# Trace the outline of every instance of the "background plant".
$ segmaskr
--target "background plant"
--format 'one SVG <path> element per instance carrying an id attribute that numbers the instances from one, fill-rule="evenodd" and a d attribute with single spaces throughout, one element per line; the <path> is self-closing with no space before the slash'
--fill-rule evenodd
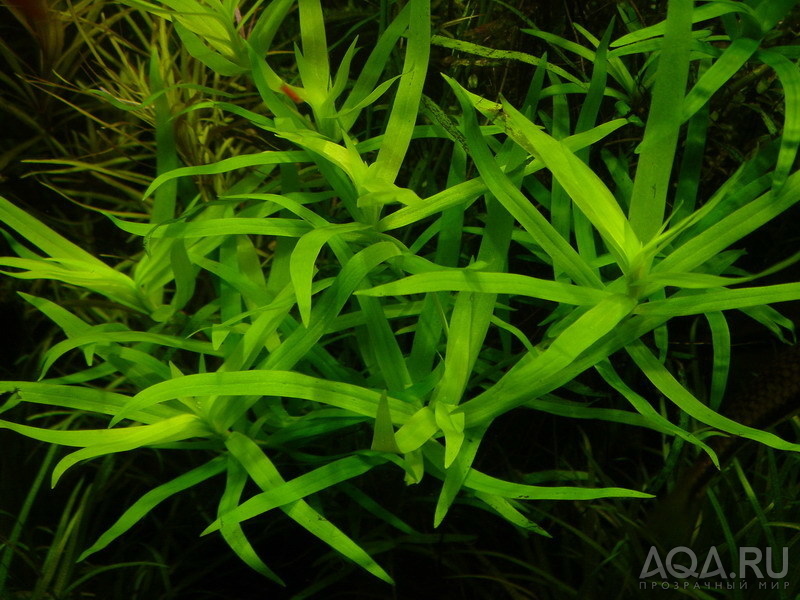
<path id="1" fill-rule="evenodd" d="M 15 277 L 56 280 L 103 296 L 117 305 L 113 312 L 79 315 L 43 297 L 24 296 L 68 335 L 44 355 L 43 374 L 74 350 L 82 349 L 89 368 L 36 382 L 6 382 L 6 410 L 27 402 L 111 416 L 111 429 L 55 430 L 2 421 L 4 427 L 44 441 L 80 447 L 56 465 L 54 481 L 77 461 L 146 447 L 191 450 L 197 461 L 184 473 L 144 494 L 84 555 L 104 548 L 166 498 L 226 473 L 216 519 L 210 525 L 247 564 L 274 580 L 280 579 L 258 556 L 244 531 L 244 522 L 276 508 L 379 579 L 390 579 L 371 553 L 325 517 L 342 484 L 390 462 L 401 468 L 407 483 L 419 483 L 425 473 L 442 481 L 433 515 L 437 526 L 459 496 L 525 530 L 544 534 L 525 500 L 583 500 L 644 495 L 615 487 L 583 487 L 593 479 L 585 473 L 527 475 L 528 483 L 503 482 L 472 467 L 491 422 L 519 407 L 568 417 L 644 427 L 708 449 L 703 440 L 635 393 L 637 375 L 618 376 L 621 349 L 659 392 L 698 422 L 787 451 L 798 447 L 772 434 L 736 423 L 715 412 L 724 391 L 730 347 L 723 310 L 741 309 L 776 331 L 791 324 L 767 304 L 799 298 L 797 283 L 749 287 L 755 277 L 733 266 L 741 253 L 727 248 L 795 204 L 798 182 L 792 169 L 800 133 L 794 120 L 797 77 L 793 46 L 768 46 L 770 33 L 794 3 L 671 2 L 666 22 L 636 30 L 612 42 L 612 26 L 600 40 L 585 32 L 589 49 L 534 30 L 537 36 L 592 63 L 591 75 L 574 74 L 540 56 L 497 51 L 492 58 L 524 61 L 537 67 L 521 107 L 480 97 L 447 78 L 462 115 L 454 118 L 449 104 L 422 99 L 431 43 L 429 5 L 413 0 L 389 21 L 357 75 L 354 41 L 333 71 L 320 4 L 298 2 L 299 42 L 293 64 L 282 68 L 267 54 L 282 23 L 294 18 L 290 2 L 275 2 L 250 12 L 231 3 L 131 4 L 171 21 L 186 51 L 221 78 L 242 77 L 259 96 L 199 97 L 177 109 L 171 101 L 182 87 L 160 73 L 167 48 L 150 49 L 149 93 L 123 99 L 120 87 L 97 95 L 155 126 L 156 178 L 144 193 L 147 217 L 104 210 L 117 227 L 140 240 L 143 249 L 113 269 L 5 201 L 2 221 L 20 237 L 5 236 L 18 257 L 2 259 Z M 707 199 L 698 196 L 701 157 L 710 115 L 705 105 L 747 61 L 759 61 L 777 72 L 786 103 L 784 126 Z M 670 319 L 704 314 L 712 330 L 715 369 L 706 404 L 667 368 Z M 179 116 L 201 121 L 207 110 L 217 119 L 244 120 L 277 148 L 255 153 L 242 145 L 197 162 L 180 153 L 174 137 Z M 406 165 L 406 151 L 432 138 L 448 146 L 451 158 L 445 182 L 437 186 L 430 173 Z M 562 397 L 583 389 L 575 379 L 593 369 L 630 404 L 605 406 Z M 514 324 L 513 309 L 533 302 L 547 325 L 531 339 Z M 356 492 L 351 501 L 407 535 L 415 530 L 373 499 Z M 637 156 L 607 143 L 599 158 L 589 152 L 624 129 L 641 138 Z M 630 111 L 643 87 L 653 98 L 643 135 Z M 479 44 L 432 38 L 434 42 L 477 57 L 487 53 Z M 402 35 L 406 39 L 402 63 L 392 76 L 391 57 Z M 674 160 L 682 123 L 689 122 L 682 163 Z M 691 28 L 721 16 L 724 34 Z M 189 175 L 213 181 L 207 188 L 176 185 Z M 567 93 L 582 98 L 574 126 Z M 561 487 L 539 485 L 566 477 L 580 485 Z M 630 56 L 643 56 L 643 68 L 634 72 Z M 421 104 L 430 123 L 416 125 Z M 608 115 L 608 97 L 619 115 Z"/>

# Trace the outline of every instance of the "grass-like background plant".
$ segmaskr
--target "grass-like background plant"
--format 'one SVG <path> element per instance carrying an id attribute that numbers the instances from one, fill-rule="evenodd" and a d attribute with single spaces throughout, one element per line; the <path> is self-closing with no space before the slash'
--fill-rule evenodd
<path id="1" fill-rule="evenodd" d="M 147 479 L 139 497 L 124 503 L 95 538 L 84 541 L 70 533 L 103 497 L 75 482 L 56 535 L 81 562 L 101 556 L 171 503 L 213 489 L 215 505 L 202 508 L 205 534 L 218 535 L 243 562 L 277 584 L 285 581 L 264 554 L 276 540 L 263 530 L 293 522 L 333 550 L 301 597 L 309 597 L 349 574 L 340 557 L 387 583 L 404 579 L 403 568 L 387 569 L 380 556 L 412 543 L 432 560 L 435 552 L 418 516 L 436 528 L 466 509 L 512 524 L 533 553 L 552 527 L 563 529 L 559 506 L 593 506 L 621 529 L 635 530 L 636 506 L 667 477 L 685 443 L 716 456 L 689 420 L 778 450 L 798 451 L 798 443 L 719 414 L 732 359 L 728 311 L 739 310 L 777 334 L 794 328 L 771 304 L 800 299 L 799 283 L 753 284 L 795 263 L 793 251 L 756 270 L 742 268 L 738 243 L 796 205 L 800 183 L 794 167 L 800 135 L 797 47 L 784 43 L 780 28 L 795 2 L 669 2 L 665 20 L 645 26 L 633 5 L 619 5 L 624 34 L 613 21 L 598 37 L 576 24 L 582 43 L 539 29 L 529 17 L 520 33 L 547 45 L 546 54 L 491 48 L 481 35 L 448 37 L 459 22 L 438 23 L 427 0 L 380 4 L 376 20 L 359 16 L 335 45 L 319 0 L 127 2 L 108 16 L 73 20 L 96 60 L 98 77 L 69 89 L 110 116 L 90 118 L 106 129 L 108 163 L 85 149 L 102 142 L 90 134 L 69 148 L 75 154 L 39 160 L 53 188 L 111 222 L 125 244 L 125 256 L 97 256 L 9 200 L 0 199 L 0 219 L 12 255 L 0 259 L 4 273 L 17 279 L 57 282 L 50 294 L 19 293 L 63 332 L 41 354 L 39 381 L 4 380 L 0 427 L 46 443 L 76 448 L 66 455 L 50 451 L 25 504 L 31 504 L 51 463 L 53 486 L 80 461 L 105 457 L 91 485 L 108 490 L 113 471 L 153 455 L 170 465 L 168 477 Z M 481 457 L 513 444 L 492 436 L 508 414 L 535 429 L 552 417 L 595 424 L 619 437 L 636 428 L 662 436 L 667 469 L 660 477 L 618 484 L 593 463 L 518 471 Z M 773 115 L 755 106 L 769 133 L 711 188 L 703 183 L 703 158 L 715 123 L 714 99 L 737 85 L 741 70 L 775 74 L 765 85 L 783 104 Z M 677 322 L 700 316 L 710 330 L 713 371 L 708 387 L 681 378 L 670 345 Z M 531 66 L 517 103 L 436 70 L 430 57 L 452 51 L 451 64 L 496 69 L 517 63 Z M 586 597 L 602 578 L 594 566 L 578 585 L 530 561 L 526 585 L 540 597 Z M 71 560 L 58 563 L 55 555 L 32 595 L 77 593 L 87 577 L 70 582 Z M 411 510 L 371 485 L 402 481 L 424 507 Z M 19 556 L 17 526 L 1 556 L 0 591 Z M 99 179 L 103 192 L 72 190 L 72 177 Z M 584 531 L 578 535 L 599 556 L 609 542 Z M 42 427 L 14 415 L 49 419 Z M 632 578 L 614 592 L 629 593 Z"/>

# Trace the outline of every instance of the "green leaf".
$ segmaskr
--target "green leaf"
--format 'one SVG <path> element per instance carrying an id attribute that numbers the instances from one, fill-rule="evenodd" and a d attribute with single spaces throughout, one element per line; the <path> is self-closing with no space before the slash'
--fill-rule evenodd
<path id="1" fill-rule="evenodd" d="M 67 455 L 55 466 L 52 477 L 52 487 L 56 485 L 61 476 L 67 469 L 80 461 L 109 454 L 132 450 L 144 446 L 152 446 L 197 437 L 208 437 L 211 432 L 204 422 L 195 415 L 191 414 L 184 414 L 149 425 L 94 431 L 94 438 L 103 438 L 91 445 L 81 444 L 87 446 L 82 449 Z M 64 432 L 82 434 L 86 431 Z"/>
<path id="2" fill-rule="evenodd" d="M 75 244 L 69 241 L 33 217 L 4 198 L 0 196 L 0 221 L 8 225 L 11 230 L 16 232 L 31 243 L 53 258 L 70 259 L 76 264 L 83 264 L 90 265 L 92 269 L 109 270 L 107 265 Z"/>
<path id="3" fill-rule="evenodd" d="M 373 432 L 373 437 L 371 445 L 371 449 L 379 452 L 400 453 L 396 440 L 391 415 L 387 398 L 384 392 L 379 401 L 377 409 Z"/>
<path id="4" fill-rule="evenodd" d="M 174 27 L 187 51 L 196 59 L 220 75 L 229 76 L 235 76 L 247 72 L 245 68 L 237 64 L 221 54 L 205 45 L 202 40 L 189 29 L 180 22 L 176 21 Z"/>
<path id="5" fill-rule="evenodd" d="M 374 560 L 371 556 L 322 515 L 312 508 L 303 500 L 294 500 L 288 504 L 280 506 L 281 510 L 296 522 L 338 552 L 380 579 L 389 583 L 393 583 L 391 578 Z M 268 492 L 286 483 L 272 463 L 254 441 L 235 431 L 226 439 L 226 446 L 247 472 L 253 480 L 264 492 Z"/>
<path id="6" fill-rule="evenodd" d="M 656 300 L 640 305 L 635 312 L 642 315 L 660 315 L 672 317 L 706 313 L 716 311 L 737 309 L 800 299 L 800 283 L 789 283 L 760 287 L 711 290 L 700 293 L 672 297 L 665 300 Z"/>
<path id="7" fill-rule="evenodd" d="M 722 54 L 694 85 L 683 101 L 682 120 L 687 122 L 702 106 L 708 102 L 715 92 L 731 79 L 734 75 L 758 49 L 759 41 L 747 38 L 739 38 L 732 41 Z"/>
<path id="8" fill-rule="evenodd" d="M 283 581 L 262 561 L 246 536 L 239 523 L 231 520 L 227 520 L 220 528 L 220 532 L 228 545 L 245 563 L 259 573 L 281 585 L 285 585 Z M 239 462 L 231 457 L 227 462 L 227 478 L 224 491 L 220 500 L 217 517 L 221 517 L 237 507 L 244 489 L 248 481 L 248 474 Z"/>
<path id="9" fill-rule="evenodd" d="M 385 463 L 387 459 L 371 452 L 339 459 L 281 484 L 269 490 L 255 495 L 244 502 L 223 513 L 201 533 L 202 536 L 233 524 L 237 524 L 264 514 L 271 510 L 285 506 L 365 473 L 377 465 Z"/>
<path id="10" fill-rule="evenodd" d="M 50 443 L 84 448 L 64 457 L 55 467 L 52 478 L 53 487 L 67 468 L 82 460 L 113 453 L 131 450 L 139 447 L 156 445 L 196 437 L 206 437 L 211 433 L 207 426 L 194 414 L 181 414 L 149 425 L 135 426 L 115 429 L 62 431 L 33 427 L 0 420 L 0 429 L 8 429 L 31 438 Z"/>
<path id="11" fill-rule="evenodd" d="M 745 437 L 780 450 L 800 451 L 800 444 L 788 442 L 771 433 L 743 425 L 721 415 L 711 409 L 696 398 L 681 385 L 674 377 L 640 341 L 629 345 L 626 349 L 642 371 L 657 388 L 674 403 L 685 412 L 696 419 L 706 424 L 726 432 Z M 719 466 L 714 455 L 711 459 Z"/>
<path id="12" fill-rule="evenodd" d="M 636 306 L 636 301 L 627 296 L 614 294 L 584 313 L 561 332 L 548 348 L 536 356 L 528 354 L 504 375 L 501 379 L 478 396 L 461 405 L 460 410 L 465 410 L 467 427 L 478 425 L 506 412 L 530 399 L 536 398 L 562 385 L 584 370 L 604 359 L 617 348 L 644 334 L 652 324 L 663 322 L 650 319 L 630 323 L 629 329 L 624 327 L 626 318 Z M 600 342 L 607 339 L 608 347 Z M 582 354 L 593 347 L 594 351 Z"/>
<path id="13" fill-rule="evenodd" d="M 436 434 L 439 430 L 434 411 L 430 407 L 426 406 L 421 408 L 409 418 L 404 424 L 395 434 L 395 440 L 400 452 L 407 454 L 412 453 L 422 446 Z"/>
<path id="14" fill-rule="evenodd" d="M 430 0 L 409 0 L 410 9 L 406 51 L 400 81 L 384 133 L 384 141 L 381 145 L 375 164 L 374 176 L 379 181 L 394 182 L 404 160 L 412 135 L 419 109 L 423 87 L 428 70 L 428 64 L 430 52 L 431 27 Z"/>
<path id="15" fill-rule="evenodd" d="M 448 270 L 444 271 L 417 274 L 396 281 L 357 291 L 355 295 L 377 296 L 381 297 L 445 291 L 469 292 L 487 294 L 504 294 L 517 295 L 576 305 L 593 305 L 608 297 L 611 293 L 589 287 L 584 287 L 512 273 L 490 273 L 471 270 Z"/>
<path id="16" fill-rule="evenodd" d="M 132 398 L 130 402 L 112 421 L 112 426 L 136 411 L 159 404 L 171 399 L 183 397 L 238 396 L 283 396 L 303 399 L 348 410 L 354 413 L 375 418 L 380 397 L 378 392 L 351 384 L 317 378 L 295 372 L 271 370 L 252 370 L 235 372 L 197 373 L 164 381 L 141 391 Z M 404 423 L 417 411 L 413 405 L 390 397 L 388 400 L 392 416 L 399 423 Z"/>
<path id="17" fill-rule="evenodd" d="M 349 223 L 340 225 L 333 225 L 317 228 L 303 235 L 298 241 L 291 255 L 290 264 L 290 273 L 296 296 L 298 308 L 303 324 L 308 328 L 311 315 L 311 290 L 316 260 L 322 248 L 326 244 L 335 236 L 346 233 L 366 230 L 367 226 L 359 223 Z"/>
<path id="18" fill-rule="evenodd" d="M 256 154 L 235 156 L 205 165 L 179 168 L 162 174 L 155 178 L 144 193 L 142 198 L 147 198 L 159 187 L 168 181 L 181 177 L 201 175 L 209 175 L 220 174 L 249 167 L 270 165 L 297 162 L 310 162 L 309 156 L 304 151 L 266 151 Z"/>
<path id="19" fill-rule="evenodd" d="M 719 16 L 734 13 L 742 13 L 755 17 L 755 11 L 746 3 L 741 2 L 713 1 L 696 8 L 690 12 L 692 24 L 715 18 Z M 611 43 L 611 47 L 618 47 L 659 36 L 664 35 L 667 26 L 665 20 L 652 26 L 639 29 L 623 36 Z"/>
<path id="20" fill-rule="evenodd" d="M 757 55 L 763 62 L 773 68 L 777 74 L 783 88 L 785 121 L 781 138 L 779 153 L 773 176 L 772 191 L 776 192 L 780 191 L 784 185 L 795 162 L 800 142 L 800 68 L 793 62 L 776 52 L 768 50 L 760 50 Z"/>
<path id="21" fill-rule="evenodd" d="M 603 488 L 587 488 L 560 486 L 535 486 L 504 481 L 484 474 L 473 469 L 469 473 L 464 482 L 464 487 L 480 492 L 492 494 L 505 498 L 521 500 L 559 500 L 582 501 L 613 497 L 630 498 L 653 498 L 653 495 L 629 489 L 613 487 Z"/>
<path id="22" fill-rule="evenodd" d="M 669 0 L 664 43 L 660 54 L 653 91 L 652 102 L 639 152 L 639 158 L 629 210 L 630 223 L 639 238 L 645 243 L 650 241 L 662 227 L 670 178 L 682 119 L 682 111 L 689 69 L 689 54 L 691 42 L 691 27 L 693 12 L 693 0 Z"/>
<path id="23" fill-rule="evenodd" d="M 88 556 L 105 548 L 119 537 L 125 533 L 155 508 L 160 503 L 178 493 L 197 485 L 206 480 L 217 475 L 225 470 L 226 462 L 224 458 L 218 457 L 181 475 L 147 492 L 132 505 L 88 548 L 78 557 L 78 562 L 85 560 Z"/>
<path id="24" fill-rule="evenodd" d="M 7 391 L 18 390 L 24 401 L 38 404 L 55 406 L 93 413 L 109 415 L 115 415 L 132 399 L 128 396 L 109 391 L 79 386 L 21 381 L 0 382 L 0 386 Z M 146 424 L 152 424 L 180 414 L 176 409 L 165 405 L 157 405 L 142 411 L 135 411 L 129 415 L 131 419 Z"/>

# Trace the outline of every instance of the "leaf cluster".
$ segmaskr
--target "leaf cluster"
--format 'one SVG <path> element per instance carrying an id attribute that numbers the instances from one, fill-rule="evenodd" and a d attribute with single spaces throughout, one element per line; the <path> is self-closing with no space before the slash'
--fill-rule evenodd
<path id="1" fill-rule="evenodd" d="M 736 267 L 741 252 L 729 248 L 798 202 L 800 177 L 794 167 L 800 136 L 800 74 L 795 46 L 768 46 L 770 34 L 794 2 L 671 0 L 666 21 L 615 37 L 612 22 L 601 39 L 578 27 L 586 46 L 534 28 L 525 32 L 591 65 L 590 72 L 572 72 L 546 58 L 432 35 L 429 0 L 411 0 L 385 23 L 372 47 L 360 49 L 354 37 L 333 69 L 320 0 L 256 2 L 247 10 L 233 0 L 125 1 L 131 10 L 172 23 L 153 26 L 148 56 L 129 71 L 132 86 L 86 90 L 149 127 L 154 165 L 138 212 L 96 208 L 142 248 L 114 266 L 68 240 L 8 200 L 0 199 L 0 221 L 14 256 L 0 258 L 4 274 L 21 279 L 54 280 L 87 298 L 103 297 L 115 309 L 75 312 L 45 297 L 22 295 L 66 335 L 44 353 L 40 381 L 1 381 L 5 412 L 24 402 L 106 417 L 107 429 L 52 429 L 2 419 L 0 427 L 46 442 L 76 448 L 54 466 L 52 484 L 79 461 L 146 448 L 197 454 L 197 466 L 145 493 L 81 557 L 105 548 L 168 498 L 211 479 L 221 481 L 217 513 L 204 533 L 218 532 L 244 563 L 278 583 L 282 579 L 263 562 L 243 530 L 243 522 L 278 511 L 366 571 L 389 583 L 393 579 L 367 550 L 327 517 L 315 498 L 374 469 L 394 469 L 410 486 L 429 476 L 441 482 L 432 521 L 438 526 L 460 497 L 530 533 L 549 535 L 531 515 L 532 501 L 649 497 L 636 489 L 511 482 L 473 467 L 486 431 L 499 416 L 522 409 L 644 428 L 696 445 L 718 461 L 705 440 L 657 409 L 614 369 L 622 353 L 667 400 L 702 424 L 782 450 L 797 451 L 800 445 L 715 411 L 725 387 L 731 349 L 725 311 L 740 310 L 774 331 L 794 329 L 770 304 L 800 299 L 800 284 L 753 285 L 753 281 L 797 261 L 797 254 L 759 274 Z M 710 101 L 744 67 L 755 63 L 773 70 L 783 89 L 783 124 L 708 197 L 700 197 L 700 162 L 707 140 Z M 534 66 L 523 104 L 486 99 L 445 75 L 451 105 L 424 96 L 432 44 L 470 55 Z M 687 389 L 665 362 L 673 319 L 690 315 L 704 317 L 712 331 L 715 372 L 707 397 Z M 590 369 L 626 399 L 626 408 L 560 399 L 556 393 Z M 180 141 L 181 121 L 197 127 L 188 140 L 204 142 L 203 123 L 245 124 L 256 133 L 245 142 L 220 143 L 212 152 L 188 150 Z M 446 184 L 429 194 L 431 175 L 408 163 L 409 147 L 436 143 L 448 153 Z M 547 314 L 537 341 L 515 326 L 509 306 L 523 298 Z M 291 69 L 279 66 L 272 47 L 295 10 L 298 25 Z M 371 498 L 356 496 L 353 501 L 403 532 L 414 530 Z M 81 351 L 87 368 L 50 375 L 65 355 Z M 633 132 L 637 147 L 618 152 L 607 140 L 621 131 Z M 644 121 L 630 111 L 643 87 L 653 98 Z M 513 250 L 524 252 L 536 275 L 509 259 Z M 218 87 L 233 80 L 245 89 L 238 94 Z M 182 49 L 173 50 L 167 31 L 175 31 Z M 579 97 L 576 120 L 569 109 L 572 96 Z M 292 460 L 291 476 L 275 460 Z M 170 58 L 181 55 L 179 74 Z"/>

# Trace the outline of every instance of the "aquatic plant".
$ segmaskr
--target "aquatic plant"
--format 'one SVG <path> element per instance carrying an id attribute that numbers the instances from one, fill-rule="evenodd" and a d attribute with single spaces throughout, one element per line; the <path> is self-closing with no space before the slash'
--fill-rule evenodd
<path id="1" fill-rule="evenodd" d="M 574 485 L 554 485 L 545 473 L 536 484 L 503 479 L 473 467 L 485 434 L 497 417 L 520 409 L 646 428 L 713 452 L 700 436 L 667 418 L 614 369 L 624 354 L 666 399 L 702 424 L 782 450 L 800 450 L 800 445 L 724 417 L 716 411 L 725 389 L 730 349 L 725 311 L 740 309 L 776 332 L 793 327 L 770 304 L 800 298 L 800 283 L 754 286 L 751 282 L 798 260 L 798 253 L 757 274 L 735 266 L 742 252 L 731 247 L 800 200 L 800 176 L 794 167 L 800 135 L 800 79 L 793 45 L 770 45 L 771 34 L 794 2 L 670 2 L 666 21 L 614 37 L 613 22 L 600 39 L 578 26 L 586 47 L 536 29 L 527 32 L 591 65 L 587 72 L 573 72 L 543 57 L 432 35 L 429 1 L 411 0 L 402 8 L 382 3 L 385 20 L 367 53 L 353 36 L 334 61 L 319 0 L 275 0 L 246 8 L 233 1 L 125 2 L 131 9 L 169 21 L 197 81 L 175 76 L 165 27 L 157 27 L 133 95 L 120 95 L 133 84 L 85 91 L 152 127 L 154 170 L 136 211 L 92 205 L 140 248 L 112 266 L 7 200 L 0 199 L 4 236 L 15 255 L 0 259 L 4 274 L 21 279 L 52 280 L 87 304 L 73 310 L 41 295 L 20 295 L 57 325 L 66 337 L 43 352 L 40 381 L 0 381 L 5 400 L 0 411 L 13 415 L 20 405 L 54 406 L 80 417 L 85 427 L 35 427 L 7 417 L 0 427 L 49 443 L 77 448 L 54 465 L 52 485 L 80 461 L 147 448 L 192 456 L 194 467 L 144 493 L 80 557 L 105 549 L 168 498 L 211 480 L 218 482 L 219 507 L 204 533 L 218 533 L 244 562 L 276 583 L 283 580 L 259 557 L 242 524 L 278 510 L 340 554 L 385 582 L 393 579 L 368 550 L 328 517 L 325 495 L 375 469 L 392 469 L 412 487 L 426 476 L 441 480 L 432 520 L 438 526 L 461 497 L 533 534 L 548 534 L 529 514 L 536 501 L 625 498 L 631 503 L 650 494 L 620 487 L 591 487 L 576 472 Z M 711 115 L 708 104 L 745 66 L 759 63 L 774 72 L 782 88 L 783 124 L 771 119 L 774 134 L 706 197 L 701 195 L 701 169 Z M 533 64 L 535 70 L 521 105 L 480 96 L 444 74 L 451 95 L 439 102 L 423 94 L 430 72 L 431 43 L 466 55 Z M 713 333 L 715 367 L 707 401 L 685 387 L 666 364 L 671 319 L 702 314 Z M 250 130 L 246 143 L 220 142 L 214 158 L 201 164 L 179 136 L 184 123 Z M 557 397 L 591 369 L 628 401 L 628 408 Z M 355 510 L 368 511 L 403 533 L 414 529 L 364 493 L 349 495 Z M 427 172 L 408 150 L 428 143 L 447 152 L 446 173 Z M 535 305 L 543 325 L 534 338 L 515 324 L 515 313 Z M 273 44 L 296 25 L 294 53 L 273 52 Z M 633 109 L 643 88 L 653 98 L 645 116 Z M 68 367 L 50 375 L 79 350 L 87 368 Z M 635 152 L 610 142 L 627 136 L 637 140 Z M 574 123 L 569 108 L 572 94 L 581 99 Z M 238 84 L 214 88 L 230 77 Z"/>

